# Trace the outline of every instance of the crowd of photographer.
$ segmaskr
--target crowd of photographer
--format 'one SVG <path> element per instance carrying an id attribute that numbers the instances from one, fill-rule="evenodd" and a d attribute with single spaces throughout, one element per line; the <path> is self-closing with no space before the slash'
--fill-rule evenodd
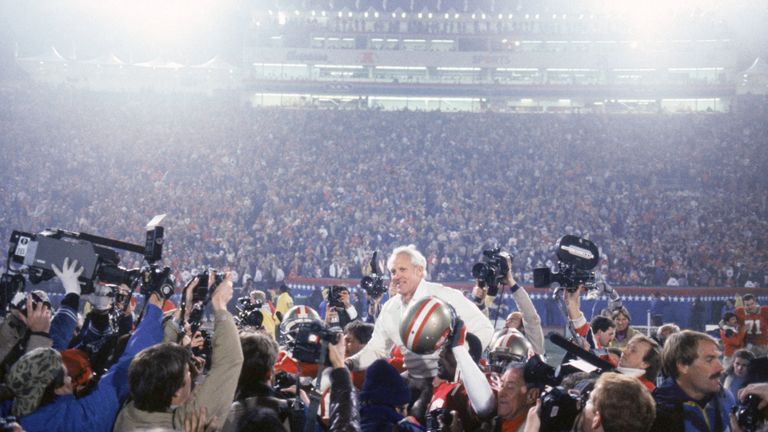
<path id="1" fill-rule="evenodd" d="M 236 316 L 227 311 L 233 297 L 233 273 L 210 270 L 195 275 L 182 289 L 182 302 L 175 308 L 164 279 L 137 278 L 138 287 L 114 287 L 112 296 L 99 295 L 107 287 L 89 280 L 79 262 L 67 259 L 52 268 L 67 295 L 54 314 L 44 292 L 17 293 L 0 328 L 3 349 L 0 413 L 8 430 L 47 431 L 137 431 L 141 430 L 222 431 L 458 431 L 467 430 L 530 431 L 758 431 L 768 427 L 768 358 L 761 344 L 763 327 L 751 328 L 745 350 L 734 352 L 734 372 L 726 372 L 721 360 L 721 342 L 704 333 L 662 325 L 655 338 L 621 328 L 628 317 L 617 292 L 589 271 L 598 264 L 597 247 L 586 239 L 564 236 L 558 242 L 558 272 L 537 270 L 537 284 L 550 284 L 569 321 L 571 340 L 553 332 L 547 339 L 567 352 L 557 368 L 549 364 L 540 320 L 527 292 L 514 278 L 512 256 L 500 250 L 487 251 L 473 269 L 483 304 L 489 305 L 501 289 L 511 292 L 518 311 L 510 315 L 498 332 L 480 307 L 461 292 L 426 279 L 427 258 L 412 245 L 395 248 L 385 263 L 391 279 L 385 280 L 374 256 L 369 264 L 372 271 L 361 284 L 376 298 L 386 297 L 370 324 L 351 304 L 345 287 L 327 287 L 325 317 L 306 305 L 293 306 L 286 292 L 284 314 L 268 307 L 260 290 L 238 299 Z M 77 323 L 85 301 L 96 311 L 110 302 L 122 314 L 96 330 Z M 599 291 L 612 298 L 608 308 L 588 320 L 580 306 L 581 295 Z M 753 317 L 768 310 L 746 297 L 745 306 L 734 309 L 738 316 Z M 213 312 L 212 329 L 201 326 L 202 306 L 209 304 Z M 131 296 L 145 296 L 140 308 L 133 309 Z M 274 330 L 265 327 L 267 316 L 274 321 Z M 90 312 L 92 326 L 102 319 Z"/>
<path id="2" fill-rule="evenodd" d="M 746 116 L 693 114 L 684 116 L 510 115 L 469 113 L 288 110 L 239 106 L 219 99 L 174 95 L 95 95 L 72 90 L 4 89 L 0 96 L 0 123 L 4 138 L 4 156 L 0 162 L 0 236 L 7 239 L 13 229 L 36 232 L 45 227 L 57 227 L 131 240 L 148 215 L 167 213 L 169 265 L 182 281 L 206 267 L 233 270 L 239 287 L 246 276 L 274 288 L 288 276 L 358 278 L 369 250 L 392 250 L 405 236 L 420 246 L 427 257 L 432 281 L 466 281 L 482 249 L 497 243 L 517 257 L 513 268 L 517 279 L 530 284 L 533 268 L 547 264 L 554 241 L 563 230 L 589 237 L 603 247 L 601 270 L 614 285 L 764 286 L 765 282 L 766 203 L 762 193 L 766 158 L 760 137 L 765 135 L 766 122 Z M 126 267 L 139 264 L 124 256 Z"/>

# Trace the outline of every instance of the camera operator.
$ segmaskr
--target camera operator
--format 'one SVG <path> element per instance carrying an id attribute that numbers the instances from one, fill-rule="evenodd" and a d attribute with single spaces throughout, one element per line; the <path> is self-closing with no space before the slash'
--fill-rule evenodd
<path id="1" fill-rule="evenodd" d="M 597 355 L 610 362 L 612 361 L 606 350 L 606 349 L 614 340 L 616 325 L 609 317 L 598 316 L 593 319 L 592 323 L 588 323 L 580 307 L 580 296 L 584 288 L 582 284 L 573 290 L 566 289 L 564 295 L 564 299 L 566 306 L 568 317 L 577 334 L 585 340 L 588 346 L 582 346 L 583 349 L 591 350 Z M 615 366 L 615 362 L 611 363 Z"/>
<path id="2" fill-rule="evenodd" d="M 743 402 L 747 396 L 751 395 L 755 395 L 759 397 L 760 401 L 757 408 L 760 410 L 768 409 L 768 382 L 764 382 L 760 383 L 756 383 L 750 384 L 745 387 L 738 392 L 738 399 Z"/>
<path id="3" fill-rule="evenodd" d="M 266 299 L 266 295 L 263 291 L 252 290 L 249 295 L 251 304 L 255 306 L 261 305 L 258 310 L 262 312 L 262 326 L 265 332 L 274 340 L 276 339 L 276 324 Z"/>
<path id="4" fill-rule="evenodd" d="M 152 293 L 147 301 L 149 303 L 143 320 L 131 337 L 119 361 L 101 378 L 93 391 L 88 395 L 78 399 L 73 395 L 71 378 L 66 374 L 66 367 L 59 353 L 52 348 L 38 348 L 24 355 L 13 367 L 9 373 L 7 380 L 9 388 L 14 392 L 13 411 L 26 431 L 46 431 L 57 430 L 80 431 L 106 431 L 112 427 L 121 404 L 128 395 L 127 374 L 129 364 L 137 352 L 158 342 L 162 339 L 161 321 L 163 300 L 156 293 Z M 74 265 L 70 268 L 65 264 L 61 273 L 65 276 L 61 279 L 69 282 L 77 279 L 66 277 L 74 275 Z"/>
<path id="5" fill-rule="evenodd" d="M 431 382 L 437 371 L 438 353 L 419 355 L 406 349 L 400 335 L 400 324 L 410 303 L 426 297 L 435 297 L 451 305 L 467 327 L 467 331 L 476 335 L 480 340 L 483 347 L 487 347 L 493 335 L 493 328 L 487 317 L 468 299 L 460 291 L 424 280 L 426 268 L 426 258 L 413 245 L 395 248 L 388 260 L 387 265 L 391 273 L 391 285 L 398 293 L 390 298 L 384 305 L 375 326 L 373 335 L 366 347 L 346 361 L 351 370 L 365 369 L 376 360 L 388 356 L 394 346 L 399 347 L 404 354 L 405 367 L 409 378 L 409 383 L 414 393 L 425 394 L 431 391 Z M 425 406 L 421 406 L 421 412 L 416 411 L 417 418 L 423 418 Z"/>
<path id="6" fill-rule="evenodd" d="M 654 401 L 647 389 L 634 379 L 617 373 L 603 373 L 597 380 L 581 413 L 576 420 L 573 429 L 579 432 L 647 432 L 654 420 L 656 412 Z M 525 432 L 538 432 L 540 423 L 538 412 L 540 401 L 537 405 L 529 410 Z"/>
<path id="7" fill-rule="evenodd" d="M 25 296 L 19 292 L 10 305 L 10 312 L 0 327 L 0 360 L 3 366 L 0 372 L 0 378 L 4 377 L 5 373 L 15 361 L 25 353 L 39 347 L 50 347 L 53 343 L 49 334 L 51 323 L 51 311 L 50 304 L 47 300 L 47 294 L 42 291 L 35 291 Z"/>
<path id="8" fill-rule="evenodd" d="M 342 286 L 330 286 L 327 291 L 326 299 L 320 304 L 319 311 L 321 316 L 330 327 L 341 328 L 345 328 L 347 324 L 358 319 L 358 313 L 355 307 L 350 301 L 350 297 L 349 288 Z"/>
<path id="9" fill-rule="evenodd" d="M 504 257 L 507 262 L 507 267 L 509 270 L 501 282 L 499 290 L 503 292 L 510 292 L 520 314 L 522 319 L 522 323 L 519 329 L 530 343 L 535 354 L 545 355 L 544 342 L 544 336 L 541 324 L 541 319 L 532 302 L 529 295 L 525 289 L 517 283 L 512 274 L 512 259 L 508 254 L 504 253 Z M 486 289 L 480 288 L 476 285 L 475 290 L 480 289 L 486 293 L 485 298 L 485 304 L 489 307 L 493 302 L 497 293 Z M 516 313 L 513 311 L 510 316 Z"/>
<path id="10" fill-rule="evenodd" d="M 119 431 L 152 428 L 178 429 L 183 427 L 186 416 L 201 407 L 206 408 L 209 416 L 224 420 L 234 396 L 243 357 L 233 318 L 226 308 L 233 295 L 232 275 L 228 272 L 221 283 L 216 286 L 211 298 L 215 319 L 212 343 L 212 366 L 204 382 L 192 393 L 192 383 L 189 363 L 191 355 L 190 351 L 176 344 L 165 343 L 154 346 L 139 353 L 131 364 L 128 379 L 132 400 L 120 411 L 114 429 Z"/>
<path id="11" fill-rule="evenodd" d="M 709 430 L 714 431 L 727 430 L 730 420 L 730 412 L 735 403 L 734 395 L 722 388 L 720 380 L 723 370 L 717 341 L 706 334 L 688 330 L 671 335 L 664 346 L 662 353 L 662 362 L 665 372 L 669 377 L 654 391 L 653 396 L 657 404 L 657 415 L 652 430 L 657 431 Z"/>
<path id="12" fill-rule="evenodd" d="M 256 333 L 243 333 L 240 337 L 244 360 L 239 376 L 235 400 L 231 408 L 222 428 L 222 432 L 240 430 L 240 426 L 249 413 L 259 409 L 268 409 L 284 424 L 290 428 L 290 402 L 283 393 L 274 389 L 272 383 L 274 365 L 277 359 L 278 349 L 276 342 L 267 335 Z"/>
<path id="13" fill-rule="evenodd" d="M 95 291 L 91 294 L 84 296 L 92 306 L 85 318 L 82 328 L 70 345 L 70 347 L 79 349 L 86 353 L 93 370 L 100 374 L 111 365 L 112 358 L 118 339 L 132 330 L 133 318 L 129 309 L 123 310 L 116 300 L 119 296 L 119 289 L 101 285 L 96 287 Z"/>
<path id="14" fill-rule="evenodd" d="M 76 327 L 81 288 L 77 278 L 83 273 L 83 268 L 78 266 L 77 260 L 70 263 L 66 257 L 60 271 L 57 266 L 53 265 L 54 272 L 62 283 L 66 293 L 55 315 L 51 321 L 51 305 L 45 292 L 36 290 L 29 294 L 25 300 L 23 295 L 17 294 L 18 298 L 11 309 L 11 313 L 0 328 L 0 358 L 2 362 L 0 369 L 0 375 L 4 376 L 7 371 L 24 353 L 40 347 L 52 347 L 59 352 L 66 349 Z"/>

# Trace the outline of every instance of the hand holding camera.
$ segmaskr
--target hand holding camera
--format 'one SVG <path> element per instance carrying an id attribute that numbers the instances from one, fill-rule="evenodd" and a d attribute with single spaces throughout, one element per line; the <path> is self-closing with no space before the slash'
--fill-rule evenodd
<path id="1" fill-rule="evenodd" d="M 507 272 L 502 282 L 503 286 L 511 287 L 517 284 L 517 283 L 513 276 L 512 271 L 512 266 L 514 258 L 510 254 L 506 252 L 502 252 L 498 254 L 506 260 L 506 266 Z"/>
<path id="2" fill-rule="evenodd" d="M 488 295 L 493 296 L 497 296 L 499 283 L 510 286 L 514 285 L 514 280 L 511 274 L 512 257 L 506 252 L 502 252 L 499 247 L 492 249 L 483 251 L 483 260 L 472 267 L 472 277 L 477 280 L 480 287 L 488 289 Z"/>
<path id="3" fill-rule="evenodd" d="M 233 296 L 233 283 L 232 281 L 233 277 L 231 272 L 225 273 L 223 281 L 217 285 L 211 297 L 211 303 L 214 311 L 226 310 L 228 302 L 230 301 Z M 209 285 L 213 284 L 213 278 L 209 278 Z"/>
<path id="4" fill-rule="evenodd" d="M 18 314 L 19 319 L 27 326 L 30 332 L 36 332 L 49 333 L 51 325 L 51 309 L 42 303 L 33 303 L 32 294 L 28 294 L 26 300 L 26 315 L 22 314 Z"/>

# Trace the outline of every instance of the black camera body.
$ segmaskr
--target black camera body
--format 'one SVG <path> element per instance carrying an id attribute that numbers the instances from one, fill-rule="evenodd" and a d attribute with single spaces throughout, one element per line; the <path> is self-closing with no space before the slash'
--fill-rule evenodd
<path id="1" fill-rule="evenodd" d="M 237 302 L 235 306 L 237 312 L 234 318 L 236 325 L 241 328 L 247 326 L 255 328 L 261 328 L 263 321 L 263 313 L 261 310 L 263 303 L 259 300 L 254 303 L 253 304 L 248 296 L 237 298 Z"/>
<path id="2" fill-rule="evenodd" d="M 195 276 L 199 279 L 193 291 L 192 296 L 192 306 L 187 320 L 194 332 L 201 327 L 205 306 L 209 303 L 211 295 L 218 285 L 222 282 L 224 278 L 223 274 L 214 270 L 207 270 Z M 211 274 L 216 276 L 209 290 L 208 285 L 210 281 Z"/>
<path id="3" fill-rule="evenodd" d="M 32 301 L 32 305 L 33 309 L 37 309 L 38 306 L 46 307 L 50 310 L 52 310 L 52 306 L 50 302 L 43 299 L 37 293 L 33 292 L 31 293 Z M 22 315 L 27 316 L 27 301 L 26 297 L 22 299 L 15 305 L 12 304 L 11 307 L 17 309 Z"/>
<path id="4" fill-rule="evenodd" d="M 61 266 L 66 257 L 71 261 L 76 260 L 84 270 L 79 279 L 82 295 L 94 293 L 94 284 L 98 282 L 117 285 L 124 284 L 134 287 L 141 282 L 143 293 L 157 292 L 167 298 L 172 294 L 173 290 L 168 293 L 167 287 L 170 271 L 167 267 L 162 269 L 154 264 L 162 258 L 162 249 L 164 242 L 164 228 L 158 225 L 166 215 L 155 216 L 147 226 L 144 245 L 138 245 L 85 233 L 56 229 L 48 229 L 36 234 L 15 231 L 11 233 L 9 252 L 9 269 L 12 262 L 26 266 L 22 271 L 28 274 L 29 279 L 33 284 L 54 278 L 53 265 Z M 140 269 L 126 269 L 119 266 L 120 258 L 114 249 L 118 249 L 141 254 L 149 265 Z M 18 281 L 4 278 L 1 289 L 5 291 L 9 288 L 6 282 Z"/>
<path id="5" fill-rule="evenodd" d="M 444 428 L 450 426 L 453 421 L 453 417 L 449 409 L 439 408 L 428 412 L 426 420 L 426 432 L 439 432 L 444 430 Z"/>
<path id="6" fill-rule="evenodd" d="M 295 376 L 285 371 L 280 371 L 275 374 L 273 378 L 273 386 L 276 390 L 281 391 L 294 385 L 296 385 L 297 381 Z"/>
<path id="7" fill-rule="evenodd" d="M 559 239 L 556 245 L 556 251 L 559 271 L 553 272 L 548 267 L 538 268 L 533 270 L 534 288 L 548 288 L 555 283 L 569 291 L 574 291 L 581 284 L 592 290 L 595 286 L 595 274 L 593 270 L 598 264 L 600 257 L 598 247 L 589 240 L 571 235 L 565 235 Z"/>
<path id="8" fill-rule="evenodd" d="M 574 389 L 568 390 L 561 386 L 551 387 L 540 396 L 541 404 L 538 412 L 541 423 L 539 431 L 543 432 L 555 432 L 568 431 L 572 430 L 576 419 L 583 409 L 586 404 L 593 385 L 592 380 L 585 380 L 578 383 Z"/>
<path id="9" fill-rule="evenodd" d="M 369 298 L 375 299 L 381 296 L 388 291 L 385 282 L 383 275 L 373 273 L 371 275 L 365 276 L 361 279 L 360 285 L 366 292 Z"/>
<path id="10" fill-rule="evenodd" d="M 298 361 L 315 364 L 321 364 L 321 357 L 326 357 L 325 363 L 328 364 L 327 353 L 323 351 L 327 349 L 326 343 L 333 344 L 337 343 L 342 334 L 339 330 L 327 328 L 322 321 L 316 320 L 310 322 L 298 324 L 296 336 L 289 346 L 292 353 L 292 357 Z"/>
<path id="11" fill-rule="evenodd" d="M 740 402 L 734 406 L 732 410 L 736 418 L 738 424 L 744 432 L 753 432 L 758 430 L 765 420 L 765 418 L 759 409 L 761 398 L 756 395 L 752 394 L 747 396 L 744 402 Z"/>
<path id="12" fill-rule="evenodd" d="M 489 295 L 495 296 L 497 293 L 498 285 L 506 276 L 510 270 L 507 259 L 512 257 L 506 252 L 502 252 L 499 247 L 492 249 L 483 251 L 483 258 L 481 262 L 475 264 L 472 268 L 472 276 L 479 282 L 481 287 L 488 286 Z"/>
<path id="13" fill-rule="evenodd" d="M 374 251 L 372 257 L 370 264 L 371 272 L 369 275 L 363 277 L 360 282 L 360 286 L 366 291 L 367 296 L 371 299 L 376 299 L 382 296 L 387 290 L 387 288 L 384 281 L 383 272 L 380 267 L 377 257 L 379 251 Z"/>
<path id="14" fill-rule="evenodd" d="M 161 268 L 151 265 L 143 268 L 138 272 L 140 285 L 140 294 L 148 296 L 156 292 L 162 299 L 169 299 L 173 294 L 175 290 L 175 285 L 171 274 L 171 270 L 168 266 Z"/>
<path id="15" fill-rule="evenodd" d="M 208 292 L 209 281 L 211 274 L 214 274 L 214 280 L 211 286 L 211 291 L 216 287 L 223 282 L 224 278 L 224 273 L 212 269 L 211 271 L 207 270 L 197 275 L 198 281 L 197 287 L 195 288 L 195 292 L 193 292 L 193 301 L 204 301 Z"/>
<path id="16" fill-rule="evenodd" d="M 198 347 L 192 348 L 192 354 L 205 360 L 205 371 L 209 370 L 211 366 L 212 354 L 212 334 L 208 330 L 202 329 L 200 331 L 203 338 L 203 345 Z"/>
<path id="17" fill-rule="evenodd" d="M 328 305 L 331 307 L 337 307 L 344 308 L 345 306 L 342 300 L 342 292 L 350 290 L 346 287 L 333 285 L 328 287 Z"/>

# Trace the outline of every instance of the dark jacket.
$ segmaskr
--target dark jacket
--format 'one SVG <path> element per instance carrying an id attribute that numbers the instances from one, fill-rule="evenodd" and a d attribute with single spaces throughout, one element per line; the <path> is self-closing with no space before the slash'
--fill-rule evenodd
<path id="1" fill-rule="evenodd" d="M 667 378 L 652 394 L 657 404 L 657 415 L 651 430 L 669 432 L 684 431 L 721 432 L 730 430 L 729 413 L 736 402 L 729 390 L 722 390 L 718 393 L 701 401 L 695 401 L 684 392 L 672 378 Z"/>
<path id="2" fill-rule="evenodd" d="M 331 371 L 330 378 L 331 385 L 330 406 L 330 431 L 361 431 L 360 419 L 360 415 L 357 407 L 355 390 L 352 385 L 350 373 L 346 368 L 336 368 Z"/>
<path id="3" fill-rule="evenodd" d="M 239 395 L 238 401 L 233 404 L 221 432 L 237 431 L 239 425 L 244 418 L 259 410 L 271 410 L 283 424 L 286 430 L 297 428 L 288 425 L 297 419 L 292 419 L 291 406 L 291 400 L 283 399 L 281 395 L 265 384 L 260 384 Z M 330 400 L 330 421 L 329 430 L 336 432 L 355 432 L 360 431 L 360 424 L 359 415 L 356 404 L 356 397 L 349 372 L 345 367 L 331 370 L 330 377 L 331 387 Z"/>
<path id="4" fill-rule="evenodd" d="M 255 385 L 249 390 L 238 395 L 237 399 L 232 405 L 228 415 L 222 427 L 222 432 L 237 431 L 243 421 L 253 412 L 259 410 L 267 410 L 272 412 L 276 418 L 287 427 L 290 421 L 289 417 L 291 404 L 291 400 L 285 399 L 282 395 L 267 384 L 260 383 Z"/>

